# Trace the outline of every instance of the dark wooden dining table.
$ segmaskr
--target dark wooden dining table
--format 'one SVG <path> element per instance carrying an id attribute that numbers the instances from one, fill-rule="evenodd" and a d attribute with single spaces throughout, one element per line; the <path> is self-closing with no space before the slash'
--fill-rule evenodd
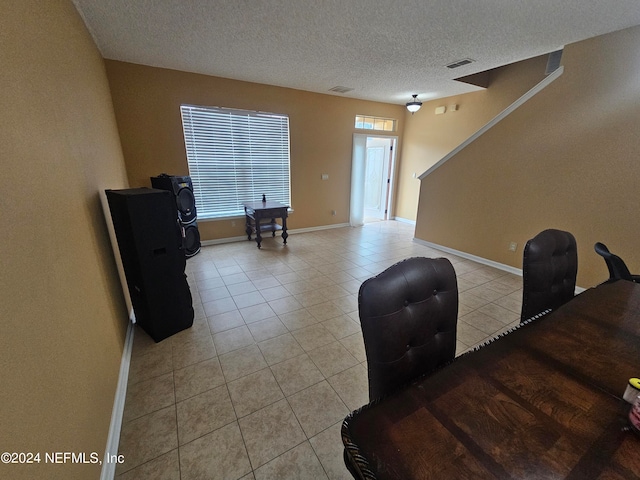
<path id="1" fill-rule="evenodd" d="M 640 376 L 640 284 L 619 280 L 586 290 L 555 311 L 528 321 L 488 343 L 459 357 L 434 373 L 419 379 L 393 394 L 375 401 L 350 414 L 341 425 L 346 459 L 362 478 L 393 479 L 619 479 L 640 478 L 640 436 L 629 428 L 628 417 L 630 405 L 622 399 L 629 378 Z"/>

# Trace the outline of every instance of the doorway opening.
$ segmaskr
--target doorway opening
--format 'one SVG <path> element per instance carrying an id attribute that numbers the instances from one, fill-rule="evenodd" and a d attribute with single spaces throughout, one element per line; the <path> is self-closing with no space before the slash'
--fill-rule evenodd
<path id="1" fill-rule="evenodd" d="M 390 218 L 393 194 L 393 178 L 397 137 L 378 136 L 355 134 L 354 139 L 352 166 L 352 184 L 350 214 L 350 222 L 352 226 L 360 226 L 367 222 L 386 220 Z"/>

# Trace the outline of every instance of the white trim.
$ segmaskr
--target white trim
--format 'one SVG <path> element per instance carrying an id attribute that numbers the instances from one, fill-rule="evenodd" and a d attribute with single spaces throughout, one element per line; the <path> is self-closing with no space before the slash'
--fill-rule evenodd
<path id="1" fill-rule="evenodd" d="M 491 128 L 554 81 L 563 73 L 565 67 L 561 66 L 537 84 L 496 116 L 457 147 L 419 176 L 420 181 L 434 171 Z"/>
<path id="2" fill-rule="evenodd" d="M 101 471 L 100 480 L 113 480 L 115 476 L 116 463 L 106 461 L 109 455 L 113 456 L 118 454 L 119 441 L 125 404 L 127 386 L 134 335 L 134 326 L 132 322 L 129 322 L 125 340 L 121 362 L 118 382 L 112 412 L 106 448 Z M 132 310 L 129 318 L 136 318 Z"/>
<path id="3" fill-rule="evenodd" d="M 393 216 L 393 220 L 403 223 L 409 224 L 414 226 L 416 225 L 416 221 L 414 220 L 407 219 L 400 217 L 396 217 L 398 216 L 394 217 Z"/>
<path id="4" fill-rule="evenodd" d="M 447 247 L 413 237 L 413 241 L 422 245 L 451 254 L 485 265 L 520 276 L 522 276 L 522 269 L 514 267 L 481 257 Z M 583 293 L 586 289 L 576 285 L 575 290 L 575 294 Z"/>
<path id="5" fill-rule="evenodd" d="M 414 237 L 413 241 L 428 247 L 448 253 L 485 265 L 520 276 L 522 276 L 522 269 L 517 268 L 491 260 L 471 254 L 440 245 L 433 243 Z"/>
<path id="6" fill-rule="evenodd" d="M 350 226 L 348 223 L 342 223 L 338 224 L 334 224 L 312 227 L 303 228 L 297 229 L 288 229 L 287 233 L 291 234 L 295 234 L 311 232 L 330 229 L 347 227 Z M 218 239 L 209 240 L 201 241 L 201 245 L 205 246 L 246 241 L 248 236 L 244 235 L 243 236 L 229 237 Z"/>

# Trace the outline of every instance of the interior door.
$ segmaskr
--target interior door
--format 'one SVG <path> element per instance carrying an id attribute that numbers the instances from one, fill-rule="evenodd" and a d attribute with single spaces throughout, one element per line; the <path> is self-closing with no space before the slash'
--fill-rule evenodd
<path id="1" fill-rule="evenodd" d="M 364 205 L 364 212 L 365 220 L 383 220 L 387 218 L 388 201 L 388 192 L 390 180 L 389 174 L 390 168 L 390 158 L 392 139 L 388 138 L 368 137 L 366 145 L 365 168 Z"/>

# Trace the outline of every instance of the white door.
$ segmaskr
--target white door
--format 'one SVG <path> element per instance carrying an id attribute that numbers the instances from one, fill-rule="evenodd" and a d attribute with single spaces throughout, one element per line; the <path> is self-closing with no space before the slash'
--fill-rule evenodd
<path id="1" fill-rule="evenodd" d="M 390 165 L 392 146 L 392 139 L 388 138 L 372 137 L 368 137 L 366 144 L 365 171 L 364 200 L 364 211 L 365 221 L 369 220 L 383 220 L 387 218 L 388 202 L 390 182 Z"/>
<path id="2" fill-rule="evenodd" d="M 367 219 L 381 219 L 388 218 L 387 211 L 391 211 L 393 194 L 394 158 L 395 154 L 394 147 L 397 143 L 397 137 L 376 137 L 363 134 L 354 134 L 353 139 L 350 203 L 350 226 L 363 226 L 365 219 L 365 202 L 367 206 Z"/>

